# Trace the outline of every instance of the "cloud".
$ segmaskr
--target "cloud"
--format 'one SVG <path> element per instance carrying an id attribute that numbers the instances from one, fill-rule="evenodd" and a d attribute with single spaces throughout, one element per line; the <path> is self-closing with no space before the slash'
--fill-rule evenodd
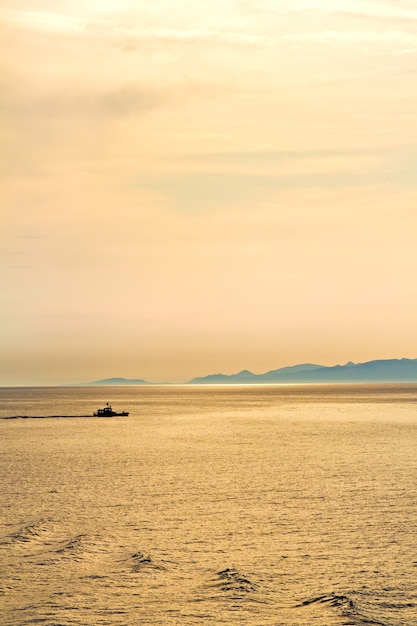
<path id="1" fill-rule="evenodd" d="M 242 5 L 246 10 L 250 10 L 285 14 L 316 13 L 324 15 L 336 15 L 368 17 L 378 18 L 405 19 L 413 21 L 417 19 L 417 10 L 415 6 L 404 2 L 388 0 L 387 1 L 351 0 L 332 0 L 332 2 L 326 2 L 323 0 L 293 0 L 287 3 L 278 5 L 276 0 L 258 0 L 254 1 L 246 0 Z"/>
<path id="2" fill-rule="evenodd" d="M 406 28 L 392 29 L 382 29 L 377 26 L 373 29 L 350 28 L 340 27 L 340 21 L 337 28 L 316 29 L 303 27 L 301 32 L 287 31 L 291 24 L 286 25 L 287 30 L 273 35 L 262 33 L 240 32 L 215 28 L 211 29 L 180 28 L 138 27 L 133 20 L 131 25 L 127 25 L 119 15 L 112 20 L 72 16 L 50 12 L 32 11 L 12 11 L 2 10 L 0 14 L 0 20 L 10 26 L 57 37 L 62 36 L 74 37 L 111 42 L 123 47 L 125 51 L 132 51 L 142 44 L 159 44 L 212 45 L 255 48 L 274 48 L 290 43 L 316 44 L 321 43 L 340 46 L 361 43 L 373 45 L 401 45 L 403 54 L 410 53 L 416 50 L 416 34 Z M 298 15 L 307 10 L 328 16 L 322 20 L 323 24 L 332 25 L 331 16 L 340 16 L 359 20 L 363 18 L 372 19 L 374 25 L 376 19 L 403 20 L 407 23 L 417 23 L 417 11 L 385 4 L 371 4 L 363 1 L 352 5 L 346 2 L 332 3 L 331 8 L 318 1 L 291 4 L 291 10 L 278 11 L 288 14 Z M 263 8 L 276 12 L 276 5 L 263 4 Z"/>
<path id="3" fill-rule="evenodd" d="M 54 92 L 35 95 L 27 93 L 19 98 L 4 95 L 0 103 L 0 110 L 16 116 L 29 115 L 33 118 L 55 118 L 71 116 L 75 117 L 96 115 L 102 117 L 123 117 L 131 115 L 143 114 L 153 109 L 160 104 L 162 98 L 152 91 L 133 84 L 127 84 L 106 91 L 90 90 L 74 92 L 74 88 L 61 89 L 58 94 Z"/>
<path id="4" fill-rule="evenodd" d="M 344 15 L 351 15 L 355 17 L 362 17 L 366 18 L 371 17 L 375 19 L 397 19 L 413 21 L 417 21 L 417 11 L 415 7 L 410 8 L 405 5 L 401 6 L 401 2 L 395 2 L 391 1 L 385 2 L 372 2 L 360 0 L 355 2 L 344 0 L 336 2 L 333 2 L 328 12 Z"/>
<path id="5" fill-rule="evenodd" d="M 83 34 L 86 30 L 88 23 L 85 19 L 72 17 L 55 13 L 35 11 L 18 11 L 2 10 L 0 13 L 0 20 L 10 25 L 31 30 L 54 33 L 58 35 L 63 33 L 75 35 Z"/>
<path id="6" fill-rule="evenodd" d="M 360 157 L 380 154 L 380 150 L 326 150 L 322 149 L 314 150 L 272 150 L 251 150 L 235 152 L 229 151 L 214 153 L 207 153 L 196 155 L 192 155 L 192 158 L 198 158 L 209 161 L 214 161 L 237 160 L 243 162 L 254 160 L 261 162 L 272 162 L 306 160 L 327 160 L 338 159 L 348 157 Z M 248 147 L 252 144 L 244 144 L 240 144 Z"/>
<path id="7" fill-rule="evenodd" d="M 126 26 L 109 20 L 85 19 L 52 13 L 36 12 L 0 11 L 1 20 L 13 26 L 58 35 L 64 34 L 76 36 L 104 36 L 111 39 L 128 41 L 132 43 L 136 41 L 159 41 L 177 43 L 213 43 L 224 45 L 259 47 L 268 47 L 274 44 L 274 40 L 269 37 L 255 34 L 206 29 L 193 29 L 139 28 L 135 26 Z"/>
<path id="8" fill-rule="evenodd" d="M 416 35 L 402 30 L 358 30 L 328 30 L 304 33 L 293 33 L 282 36 L 281 40 L 291 43 L 297 43 L 305 45 L 310 44 L 317 44 L 330 45 L 340 47 L 361 45 L 366 46 L 388 48 L 395 54 L 396 48 L 402 54 L 412 54 L 417 50 L 416 39 Z"/>

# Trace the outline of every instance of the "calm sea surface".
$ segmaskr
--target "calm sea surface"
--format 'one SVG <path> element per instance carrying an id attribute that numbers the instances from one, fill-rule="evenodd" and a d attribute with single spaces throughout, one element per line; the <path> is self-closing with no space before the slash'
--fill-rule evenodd
<path id="1" fill-rule="evenodd" d="M 349 386 L 174 386 L 98 388 L 0 388 L 0 417 L 36 416 L 44 419 L 0 419 L 0 623 L 5 626 L 43 624 L 47 626 L 120 625 L 197 625 L 201 624 L 301 626 L 363 625 L 408 626 L 417 625 L 417 385 Z M 117 409 L 130 411 L 129 417 L 99 418 L 45 417 L 56 415 L 89 415 L 108 401 Z"/>

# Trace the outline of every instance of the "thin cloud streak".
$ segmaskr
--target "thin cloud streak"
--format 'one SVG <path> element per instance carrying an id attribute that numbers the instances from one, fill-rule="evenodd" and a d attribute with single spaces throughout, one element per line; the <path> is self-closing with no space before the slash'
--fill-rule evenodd
<path id="1" fill-rule="evenodd" d="M 417 20 L 417 9 L 404 5 L 400 1 L 394 2 L 388 0 L 385 2 L 368 2 L 365 0 L 332 0 L 332 2 L 327 2 L 323 0 L 292 0 L 287 9 L 284 3 L 277 4 L 274 0 L 255 0 L 257 1 L 246 0 L 243 5 L 247 10 L 260 11 L 282 14 L 298 15 L 302 13 L 318 14 L 332 16 L 372 17 L 376 19 L 396 18 L 405 19 L 412 21 Z"/>
<path id="2" fill-rule="evenodd" d="M 318 42 L 331 43 L 335 45 L 344 45 L 348 43 L 364 42 L 378 44 L 383 44 L 399 42 L 403 43 L 405 42 L 416 43 L 415 35 L 402 31 L 387 31 L 351 30 L 330 30 L 326 31 L 283 35 L 281 39 L 285 41 L 304 42 L 304 43 L 313 42 Z"/>
<path id="3" fill-rule="evenodd" d="M 5 22 L 15 26 L 59 36 L 63 34 L 86 37 L 94 36 L 126 43 L 132 46 L 140 42 L 162 42 L 169 43 L 230 45 L 239 47 L 270 48 L 287 43 L 325 43 L 339 46 L 358 43 L 367 43 L 376 45 L 399 44 L 403 45 L 410 44 L 403 52 L 412 52 L 416 49 L 415 42 L 415 33 L 404 30 L 390 30 L 342 29 L 285 33 L 273 37 L 268 35 L 199 29 L 181 30 L 130 27 L 104 20 L 81 19 L 54 13 L 1 11 L 0 18 Z M 417 23 L 417 10 L 412 18 Z M 331 11 L 335 16 L 338 12 Z M 353 13 L 346 14 L 355 17 Z"/>
<path id="4" fill-rule="evenodd" d="M 271 47 L 274 43 L 274 39 L 266 36 L 234 32 L 194 29 L 180 31 L 168 29 L 143 29 L 135 27 L 129 27 L 118 25 L 111 21 L 99 20 L 84 20 L 58 14 L 38 12 L 10 12 L 2 11 L 0 15 L 0 19 L 12 25 L 36 31 L 44 31 L 51 34 L 61 35 L 63 33 L 76 36 L 89 36 L 94 35 L 111 39 L 122 40 L 127 40 L 132 43 L 136 40 L 145 41 L 155 41 L 187 43 L 214 43 L 222 45 L 230 45 L 256 47 Z"/>

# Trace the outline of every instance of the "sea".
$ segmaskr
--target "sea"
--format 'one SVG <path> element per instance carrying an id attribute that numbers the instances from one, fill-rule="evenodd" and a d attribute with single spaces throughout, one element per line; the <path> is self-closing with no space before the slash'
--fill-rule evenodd
<path id="1" fill-rule="evenodd" d="M 11 388 L 0 388 L 0 623 L 4 626 L 43 625 L 47 626 L 228 625 L 307 626 L 417 626 L 417 384 L 380 385 L 268 385 Z M 106 402 L 130 415 L 122 417 L 92 417 Z"/>

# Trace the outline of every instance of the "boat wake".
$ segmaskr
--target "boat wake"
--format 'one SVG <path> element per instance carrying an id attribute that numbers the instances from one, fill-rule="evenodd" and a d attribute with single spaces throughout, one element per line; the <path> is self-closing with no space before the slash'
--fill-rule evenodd
<path id="1" fill-rule="evenodd" d="M 5 420 L 11 420 L 32 419 L 46 419 L 69 418 L 91 418 L 93 415 L 15 415 L 13 416 L 4 416 L 0 417 L 0 419 Z"/>

